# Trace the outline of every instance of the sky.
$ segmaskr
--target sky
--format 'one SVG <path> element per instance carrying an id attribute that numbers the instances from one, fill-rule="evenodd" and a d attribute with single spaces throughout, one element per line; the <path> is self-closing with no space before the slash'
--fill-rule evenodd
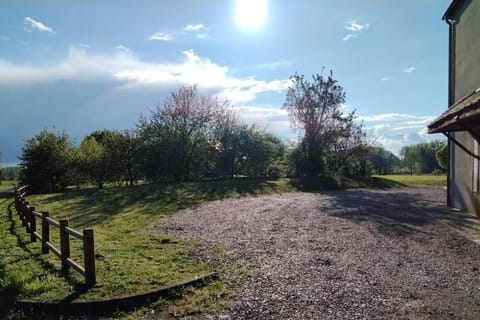
<path id="1" fill-rule="evenodd" d="M 286 111 L 281 109 L 289 83 L 289 77 L 295 73 L 303 74 L 308 78 L 317 73 L 328 75 L 331 70 L 346 94 L 345 112 L 356 110 L 358 123 L 362 123 L 369 140 L 397 154 L 402 146 L 442 138 L 438 135 L 427 135 L 426 125 L 447 108 L 448 26 L 441 18 L 451 0 L 296 0 L 259 0 L 93 1 L 41 1 L 5 0 L 0 3 L 0 149 L 3 165 L 17 163 L 25 141 L 45 128 L 59 132 L 66 131 L 76 145 L 87 135 L 97 129 L 133 129 L 141 115 L 148 116 L 151 110 L 162 103 L 171 91 L 186 85 L 197 84 L 200 93 L 226 97 L 236 109 L 240 120 L 246 123 L 254 123 L 287 141 L 293 141 L 298 135 L 291 126 Z"/>

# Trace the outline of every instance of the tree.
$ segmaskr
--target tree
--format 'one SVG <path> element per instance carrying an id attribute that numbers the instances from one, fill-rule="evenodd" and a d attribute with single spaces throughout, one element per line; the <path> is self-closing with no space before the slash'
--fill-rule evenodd
<path id="1" fill-rule="evenodd" d="M 361 126 L 353 124 L 354 112 L 345 115 L 340 111 L 341 104 L 345 102 L 345 94 L 342 88 L 331 74 L 326 78 L 319 74 L 313 75 L 313 82 L 307 81 L 303 75 L 296 74 L 291 77 L 292 85 L 288 90 L 283 107 L 288 113 L 293 126 L 304 130 L 304 135 L 297 149 L 293 154 L 296 160 L 297 172 L 312 176 L 324 172 L 328 156 L 334 151 L 336 164 L 332 166 L 335 171 L 340 170 L 339 165 L 349 158 L 349 154 L 353 154 L 352 151 L 357 149 L 361 143 L 362 139 L 357 133 L 361 133 Z"/>
<path id="2" fill-rule="evenodd" d="M 410 174 L 417 173 L 431 173 L 435 171 L 441 171 L 442 168 L 438 165 L 436 158 L 436 153 L 439 149 L 445 145 L 445 142 L 436 140 L 438 141 L 427 142 L 423 142 L 416 144 L 408 146 L 403 147 L 400 152 L 404 165 L 409 168 Z"/>
<path id="3" fill-rule="evenodd" d="M 80 170 L 81 172 L 86 173 L 91 182 L 95 183 L 99 189 L 103 188 L 104 184 L 107 180 L 109 173 L 109 169 L 108 165 L 105 161 L 106 153 L 105 149 L 101 143 L 99 143 L 95 137 L 91 135 L 85 138 L 81 143 L 79 147 L 78 155 Z"/>
<path id="4" fill-rule="evenodd" d="M 212 140 L 216 122 L 226 115 L 226 111 L 229 107 L 228 101 L 220 101 L 217 97 L 199 95 L 195 85 L 190 87 L 183 87 L 170 94 L 161 107 L 157 106 L 152 112 L 149 120 L 145 119 L 139 127 L 149 127 L 153 139 L 162 144 L 163 152 L 167 153 L 168 163 L 164 163 L 169 169 L 168 171 L 175 181 L 188 180 L 201 177 L 207 171 L 211 170 L 209 164 L 211 158 L 209 152 L 213 151 L 215 146 Z"/>
<path id="5" fill-rule="evenodd" d="M 1 168 L 2 179 L 5 180 L 17 181 L 19 176 L 19 167 L 17 166 L 14 167 L 10 166 L 9 167 L 5 167 Z"/>
<path id="6" fill-rule="evenodd" d="M 363 133 L 361 125 L 354 123 L 354 113 L 352 112 L 343 118 L 342 121 L 337 121 L 335 131 L 335 137 L 329 150 L 330 152 L 327 158 L 330 169 L 335 173 L 341 172 L 346 175 L 351 175 L 355 173 L 355 170 L 363 159 L 368 147 L 365 138 L 365 134 Z"/>
<path id="7" fill-rule="evenodd" d="M 72 160 L 72 153 L 73 147 L 69 141 L 69 137 L 65 132 L 59 133 L 53 133 L 45 129 L 32 138 L 28 140 L 22 150 L 20 169 L 20 180 L 22 184 L 28 184 L 30 192 L 56 192 L 66 187 L 71 179 L 70 172 Z"/>
<path id="8" fill-rule="evenodd" d="M 375 174 L 381 175 L 390 174 L 393 172 L 394 168 L 400 166 L 400 159 L 390 151 L 386 150 L 382 147 L 369 147 L 366 152 L 366 159 L 371 162 L 372 169 Z"/>
<path id="9" fill-rule="evenodd" d="M 135 157 L 138 147 L 135 133 L 131 131 L 96 130 L 86 137 L 85 137 L 80 146 L 78 152 L 78 163 L 80 170 L 80 175 L 86 174 L 90 180 L 97 185 L 101 189 L 106 182 L 120 182 L 125 181 L 132 186 L 138 175 L 138 165 Z"/>
<path id="10" fill-rule="evenodd" d="M 436 151 L 435 156 L 438 164 L 441 168 L 445 170 L 447 168 L 448 162 L 448 149 L 446 143 L 445 145 L 441 147 Z"/>

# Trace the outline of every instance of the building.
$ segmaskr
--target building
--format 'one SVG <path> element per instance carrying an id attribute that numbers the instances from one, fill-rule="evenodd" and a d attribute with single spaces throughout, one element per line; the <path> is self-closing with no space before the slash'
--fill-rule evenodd
<path id="1" fill-rule="evenodd" d="M 447 182 L 447 201 L 449 206 L 480 215 L 480 159 L 479 155 L 480 129 L 480 0 L 453 0 L 443 17 L 449 28 L 449 85 L 448 102 L 449 108 L 441 115 L 428 125 L 428 133 L 444 133 L 448 138 L 449 162 Z"/>

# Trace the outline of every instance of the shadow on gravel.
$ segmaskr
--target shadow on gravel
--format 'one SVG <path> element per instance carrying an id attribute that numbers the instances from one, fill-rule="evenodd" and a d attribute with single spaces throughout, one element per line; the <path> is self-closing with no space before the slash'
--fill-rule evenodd
<path id="1" fill-rule="evenodd" d="M 465 215 L 452 211 L 444 205 L 438 202 L 426 200 L 419 189 L 418 193 L 398 190 L 387 192 L 380 192 L 376 190 L 352 190 L 341 192 L 331 192 L 333 207 L 326 208 L 321 208 L 328 212 L 332 212 L 331 215 L 342 218 L 351 220 L 357 223 L 374 223 L 379 232 L 386 235 L 395 236 L 405 236 L 420 232 L 417 227 L 433 223 L 442 220 L 466 228 L 476 229 L 471 219 L 465 219 Z"/>

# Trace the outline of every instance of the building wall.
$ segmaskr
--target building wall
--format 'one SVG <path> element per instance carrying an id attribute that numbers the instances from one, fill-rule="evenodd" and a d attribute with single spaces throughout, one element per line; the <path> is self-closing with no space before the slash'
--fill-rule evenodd
<path id="1" fill-rule="evenodd" d="M 453 51 L 450 82 L 452 81 L 450 96 L 450 104 L 453 104 L 480 87 L 480 1 L 476 0 L 470 1 L 467 0 L 460 6 L 451 18 L 455 21 L 453 27 L 453 38 L 450 39 Z M 452 206 L 460 209 L 479 214 L 480 216 L 480 198 L 479 193 L 473 191 L 473 158 L 457 146 L 452 143 L 450 153 L 450 200 Z M 474 139 L 468 132 L 457 132 L 454 135 L 457 140 L 469 150 L 473 151 L 474 145 Z"/>

